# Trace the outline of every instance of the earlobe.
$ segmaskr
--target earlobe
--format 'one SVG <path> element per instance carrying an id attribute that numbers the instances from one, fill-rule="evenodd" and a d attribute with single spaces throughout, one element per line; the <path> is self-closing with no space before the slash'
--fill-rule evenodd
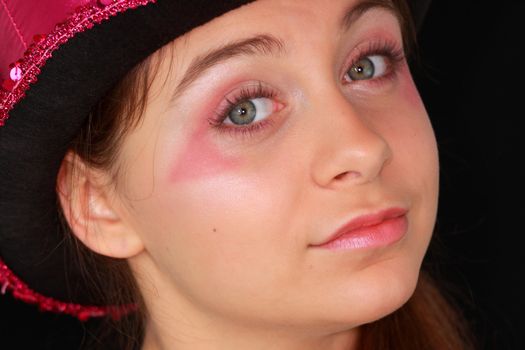
<path id="1" fill-rule="evenodd" d="M 140 238 L 126 219 L 123 207 L 119 205 L 118 198 L 112 187 L 108 185 L 109 181 L 100 170 L 90 168 L 79 156 L 69 152 L 64 159 L 57 178 L 57 192 L 64 216 L 73 234 L 89 248 L 102 255 L 117 258 L 129 258 L 140 253 L 144 248 Z"/>

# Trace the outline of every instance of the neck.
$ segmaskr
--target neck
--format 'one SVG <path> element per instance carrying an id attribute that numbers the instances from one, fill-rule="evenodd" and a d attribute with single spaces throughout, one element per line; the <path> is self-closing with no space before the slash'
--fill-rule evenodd
<path id="1" fill-rule="evenodd" d="M 221 325 L 220 330 L 210 325 L 203 327 L 198 327 L 188 324 L 184 326 L 185 330 L 176 329 L 159 324 L 150 320 L 147 325 L 145 338 L 142 350 L 170 350 L 175 349 L 179 350 L 238 349 L 263 349 L 304 350 L 324 349 L 329 350 L 352 350 L 357 348 L 359 329 L 354 329 L 339 333 L 324 335 L 316 335 L 301 333 L 293 331 L 251 329 Z"/>
<path id="2" fill-rule="evenodd" d="M 174 289 L 168 278 L 159 275 L 159 271 L 154 268 L 148 269 L 148 273 L 143 272 L 134 265 L 135 271 L 142 276 L 148 276 L 154 283 L 141 288 L 146 305 L 148 316 L 142 350 L 203 350 L 212 349 L 216 350 L 247 349 L 312 350 L 351 350 L 356 349 L 359 335 L 359 328 L 344 327 L 340 324 L 334 325 L 330 328 L 323 328 L 311 325 L 297 326 L 286 326 L 284 321 L 274 324 L 269 321 L 253 320 L 249 321 L 241 317 L 225 317 L 204 307 L 196 307 L 194 302 L 184 297 L 184 293 Z M 142 265 L 152 264 L 151 259 Z"/>

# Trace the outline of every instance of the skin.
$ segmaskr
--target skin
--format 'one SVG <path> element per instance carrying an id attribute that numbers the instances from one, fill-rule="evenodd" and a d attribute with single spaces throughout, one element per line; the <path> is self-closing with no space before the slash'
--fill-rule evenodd
<path id="1" fill-rule="evenodd" d="M 71 154 L 64 164 L 81 169 L 82 175 L 74 184 L 65 181 L 68 166 L 64 166 L 59 179 L 60 197 L 68 219 L 76 235 L 93 250 L 106 255 L 129 259 L 149 311 L 145 349 L 354 349 L 361 325 L 380 319 L 402 306 L 412 295 L 435 222 L 438 188 L 438 163 L 436 143 L 429 119 L 404 61 L 392 79 L 347 82 L 344 78 L 349 59 L 362 44 L 383 39 L 401 43 L 400 27 L 394 14 L 378 8 L 366 12 L 348 31 L 342 31 L 339 22 L 356 0 L 300 1 L 261 0 L 221 16 L 173 42 L 173 59 L 162 59 L 142 123 L 124 139 L 118 161 L 121 171 L 113 182 L 105 172 L 84 167 Z M 384 247 L 334 251 L 313 247 L 354 217 L 392 207 L 408 208 L 408 230 L 401 240 Z M 246 137 L 219 131 L 207 121 L 229 93 L 259 81 L 278 93 L 269 100 L 277 111 L 268 117 L 273 124 Z M 171 102 L 171 96 L 193 59 L 222 43 L 235 41 L 263 33 L 281 40 L 286 50 L 278 54 L 236 57 L 207 71 Z"/>

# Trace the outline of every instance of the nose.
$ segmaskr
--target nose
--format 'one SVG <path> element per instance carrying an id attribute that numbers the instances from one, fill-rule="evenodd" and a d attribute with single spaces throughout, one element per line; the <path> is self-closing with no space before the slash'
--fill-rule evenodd
<path id="1" fill-rule="evenodd" d="M 377 123 L 367 119 L 366 111 L 361 111 L 353 107 L 348 98 L 339 91 L 326 92 L 321 95 L 317 95 L 312 109 L 317 116 L 313 116 L 317 126 L 315 139 L 318 143 L 315 147 L 315 156 L 312 165 L 312 177 L 319 186 L 334 188 L 359 185 L 371 182 L 378 178 L 385 166 L 392 157 L 392 150 L 384 137 L 374 127 Z M 374 111 L 376 117 L 378 112 Z"/>

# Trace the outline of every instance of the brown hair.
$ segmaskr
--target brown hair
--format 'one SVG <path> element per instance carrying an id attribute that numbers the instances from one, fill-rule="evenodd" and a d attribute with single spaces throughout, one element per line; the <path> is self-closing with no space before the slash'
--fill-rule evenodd
<path id="1" fill-rule="evenodd" d="M 360 339 L 358 348 L 364 350 L 390 349 L 421 350 L 462 350 L 474 348 L 467 324 L 454 304 L 439 291 L 434 280 L 424 270 L 420 276 L 415 292 L 407 303 L 387 317 L 361 327 Z M 157 61 L 163 57 L 163 48 L 130 71 L 93 109 L 86 123 L 72 144 L 71 150 L 90 166 L 110 171 L 116 177 L 119 170 L 117 162 L 119 146 L 124 136 L 139 124 L 144 111 L 150 86 L 156 74 Z M 125 349 L 133 349 L 141 346 L 145 330 L 146 310 L 137 285 L 130 268 L 126 261 L 101 256 L 93 252 L 76 239 L 69 231 L 68 223 L 64 220 L 63 226 L 74 256 L 83 268 L 84 275 L 92 281 L 93 288 L 92 292 L 108 305 L 117 305 L 135 303 L 139 305 L 139 311 L 115 323 L 108 319 L 110 325 L 104 324 L 101 328 L 104 332 L 97 335 L 87 347 L 91 348 L 105 348 L 109 340 L 114 348 Z M 414 42 L 415 33 L 408 7 L 405 0 L 392 0 L 392 4 L 398 13 L 401 24 L 406 50 L 410 51 Z M 389 2 L 382 0 L 376 1 L 383 5 Z"/>
<path id="2" fill-rule="evenodd" d="M 456 305 L 442 294 L 428 274 L 422 271 L 419 278 L 415 292 L 408 302 L 395 312 L 380 320 L 361 327 L 361 336 L 358 349 L 363 350 L 390 349 L 419 350 L 437 350 L 441 349 L 454 350 L 475 350 L 475 345 L 469 327 Z"/>
<path id="3" fill-rule="evenodd" d="M 136 66 L 93 107 L 84 125 L 70 146 L 70 150 L 78 156 L 88 166 L 107 171 L 113 180 L 117 179 L 120 168 L 118 161 L 119 147 L 127 133 L 139 125 L 147 103 L 147 98 L 161 59 L 168 56 L 164 51 L 171 50 L 171 46 L 165 46 Z M 70 258 L 76 260 L 83 278 L 89 281 L 91 288 L 88 294 L 103 305 L 138 305 L 138 310 L 118 320 L 107 317 L 98 326 L 94 337 L 86 339 L 85 349 L 104 348 L 108 348 L 135 349 L 142 344 L 145 326 L 146 308 L 137 284 L 127 260 L 111 258 L 95 253 L 84 245 L 71 231 L 60 205 L 59 213 L 65 238 L 65 243 L 69 245 Z M 69 175 L 73 177 L 78 176 L 73 166 Z"/>

